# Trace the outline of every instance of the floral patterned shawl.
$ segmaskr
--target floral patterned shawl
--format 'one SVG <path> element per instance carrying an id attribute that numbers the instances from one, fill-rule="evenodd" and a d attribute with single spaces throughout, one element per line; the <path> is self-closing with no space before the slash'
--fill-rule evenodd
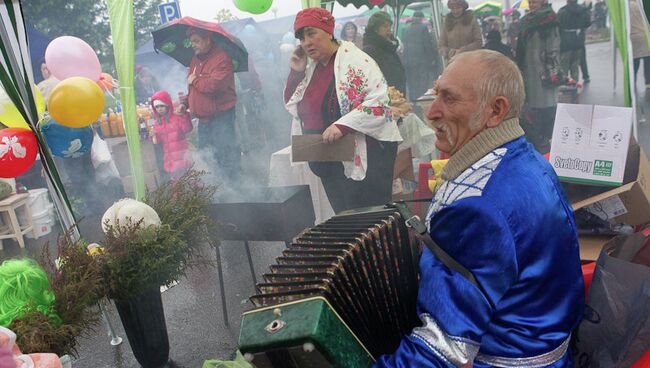
<path id="1" fill-rule="evenodd" d="M 335 79 L 338 100 L 341 111 L 341 118 L 333 123 L 347 126 L 355 130 L 355 152 L 354 161 L 343 161 L 345 177 L 360 181 L 365 178 L 367 166 L 367 154 L 365 134 L 380 141 L 394 141 L 398 142 L 402 140 L 397 125 L 390 118 L 390 108 L 386 82 L 383 75 L 375 61 L 349 41 L 339 41 L 340 46 L 336 54 L 334 67 Z M 302 98 L 314 72 L 316 64 L 313 60 L 309 59 L 304 78 L 298 85 L 294 93 L 287 103 L 286 108 L 293 117 L 292 126 L 292 135 L 298 135 L 302 134 L 301 124 L 297 107 Z"/>

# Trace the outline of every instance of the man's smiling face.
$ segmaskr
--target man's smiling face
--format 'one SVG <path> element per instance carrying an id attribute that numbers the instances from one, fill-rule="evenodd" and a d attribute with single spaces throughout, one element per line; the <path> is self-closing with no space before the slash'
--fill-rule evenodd
<path id="1" fill-rule="evenodd" d="M 431 122 L 436 132 L 436 147 L 441 151 L 452 155 L 468 142 L 485 127 L 485 119 L 474 85 L 478 79 L 483 68 L 476 63 L 472 63 L 472 58 L 460 56 L 445 69 L 434 89 L 437 96 L 428 110 L 426 116 Z"/>

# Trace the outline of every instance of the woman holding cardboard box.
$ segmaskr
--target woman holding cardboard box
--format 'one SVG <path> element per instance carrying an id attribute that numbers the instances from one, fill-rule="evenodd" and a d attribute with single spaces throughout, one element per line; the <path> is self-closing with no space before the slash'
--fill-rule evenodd
<path id="1" fill-rule="evenodd" d="M 390 111 L 385 79 L 374 60 L 350 42 L 333 39 L 334 19 L 327 10 L 319 8 L 307 8 L 298 13 L 294 25 L 295 36 L 300 40 L 300 45 L 294 51 L 290 60 L 291 69 L 284 95 L 287 109 L 293 116 L 292 134 L 322 134 L 323 142 L 332 143 L 348 135 L 354 135 L 354 156 L 350 161 L 334 162 L 309 162 L 310 169 L 321 178 L 325 190 L 335 212 L 362 207 L 385 204 L 391 200 L 392 176 L 397 146 L 401 138 L 396 124 L 386 116 Z"/>

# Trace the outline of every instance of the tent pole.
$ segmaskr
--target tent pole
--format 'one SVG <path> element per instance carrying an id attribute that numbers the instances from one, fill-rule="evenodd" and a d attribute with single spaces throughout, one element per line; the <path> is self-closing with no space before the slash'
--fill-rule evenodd
<path id="1" fill-rule="evenodd" d="M 440 23 L 438 5 L 439 0 L 431 0 L 432 15 L 433 25 L 433 30 L 434 36 L 436 40 L 436 44 L 440 36 Z"/>
<path id="2" fill-rule="evenodd" d="M 613 83 L 613 93 L 615 94 L 616 90 L 617 78 L 616 68 L 617 60 L 617 49 L 616 42 L 614 36 L 614 32 L 612 27 L 610 23 L 610 41 L 612 53 Z"/>
<path id="3" fill-rule="evenodd" d="M 633 58 L 633 50 L 631 40 L 631 23 L 629 6 L 630 6 L 629 0 L 624 0 L 624 11 L 626 32 L 627 52 L 627 65 L 623 67 L 628 69 L 628 77 L 630 93 L 630 101 L 632 109 L 632 129 L 633 135 L 638 143 L 638 132 L 637 109 L 637 95 L 636 80 L 634 75 Z"/>

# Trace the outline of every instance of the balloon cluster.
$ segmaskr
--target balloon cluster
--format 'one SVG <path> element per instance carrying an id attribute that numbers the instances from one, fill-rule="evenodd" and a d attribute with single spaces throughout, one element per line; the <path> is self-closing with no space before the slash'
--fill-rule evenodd
<path id="1" fill-rule="evenodd" d="M 84 41 L 76 37 L 68 36 L 55 38 L 48 46 L 45 53 L 45 62 L 51 73 L 61 82 L 54 87 L 48 99 L 48 109 L 51 116 L 59 123 L 71 128 L 81 128 L 89 125 L 98 119 L 104 107 L 104 97 L 98 81 L 103 85 L 106 83 L 106 77 L 102 78 L 101 66 L 97 56 L 91 47 Z"/>
<path id="2" fill-rule="evenodd" d="M 40 126 L 47 144 L 54 155 L 61 157 L 77 157 L 88 152 L 92 143 L 92 130 L 87 126 L 98 120 L 104 108 L 104 92 L 113 88 L 113 79 L 108 73 L 102 73 L 99 60 L 92 48 L 84 41 L 76 37 L 63 36 L 55 39 L 48 45 L 45 54 L 45 62 L 50 72 L 60 81 L 52 90 L 47 101 L 47 108 L 53 120 Z M 29 125 L 9 98 L 4 90 L 0 88 L 0 122 L 9 128 L 0 130 L 0 177 L 10 178 L 22 175 L 30 168 L 35 160 L 38 149 L 37 140 Z M 45 102 L 39 88 L 34 86 L 33 91 L 40 120 L 45 112 Z"/>
<path id="3" fill-rule="evenodd" d="M 247 12 L 254 14 L 261 14 L 269 10 L 272 4 L 273 0 L 234 0 L 234 4 L 238 9 L 242 11 Z"/>

